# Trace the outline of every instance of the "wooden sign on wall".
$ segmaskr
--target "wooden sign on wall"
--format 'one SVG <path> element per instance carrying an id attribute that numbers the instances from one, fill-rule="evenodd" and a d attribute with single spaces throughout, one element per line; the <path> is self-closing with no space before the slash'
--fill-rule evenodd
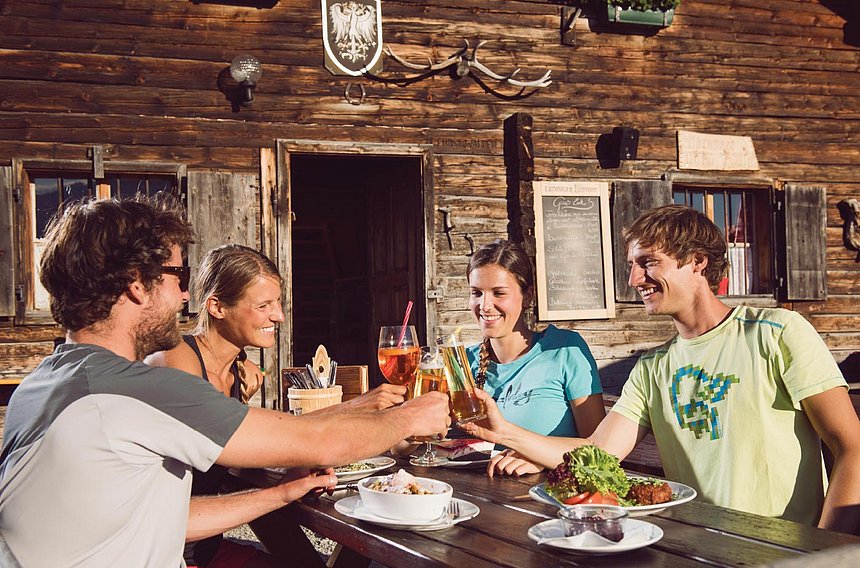
<path id="1" fill-rule="evenodd" d="M 683 169 L 725 171 L 751 170 L 760 170 L 752 139 L 747 136 L 741 136 L 706 134 L 680 130 L 677 133 L 678 155 L 678 168 Z"/>
<path id="2" fill-rule="evenodd" d="M 594 319 L 613 318 L 615 313 L 609 207 L 609 182 L 534 182 L 534 192 L 538 314 L 539 320 Z"/>

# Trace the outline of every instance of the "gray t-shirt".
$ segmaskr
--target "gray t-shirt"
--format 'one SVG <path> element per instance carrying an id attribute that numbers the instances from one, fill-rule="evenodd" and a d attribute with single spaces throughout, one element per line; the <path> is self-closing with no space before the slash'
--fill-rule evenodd
<path id="1" fill-rule="evenodd" d="M 91 345 L 63 344 L 24 380 L 13 395 L 8 408 L 0 467 L 0 530 L 22 566 L 100 566 L 129 565 L 159 568 L 183 566 L 182 551 L 187 527 L 192 468 L 207 471 L 247 414 L 247 407 L 223 395 L 202 379 L 174 369 L 154 368 L 121 357 L 105 349 Z"/>

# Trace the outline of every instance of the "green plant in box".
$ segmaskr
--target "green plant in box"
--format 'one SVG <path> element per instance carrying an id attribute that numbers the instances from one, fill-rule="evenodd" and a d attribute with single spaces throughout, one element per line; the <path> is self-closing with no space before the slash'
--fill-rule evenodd
<path id="1" fill-rule="evenodd" d="M 590 5 L 595 5 L 606 4 L 612 6 L 617 6 L 623 9 L 631 9 L 637 11 L 665 11 L 672 10 L 680 4 L 682 0 L 577 0 L 576 5 L 583 7 Z"/>
<path id="2" fill-rule="evenodd" d="M 610 22 L 664 27 L 670 25 L 674 16 L 674 9 L 680 4 L 682 0 L 576 0 L 576 6 L 580 8 L 591 7 L 601 10 L 605 4 L 605 12 Z"/>

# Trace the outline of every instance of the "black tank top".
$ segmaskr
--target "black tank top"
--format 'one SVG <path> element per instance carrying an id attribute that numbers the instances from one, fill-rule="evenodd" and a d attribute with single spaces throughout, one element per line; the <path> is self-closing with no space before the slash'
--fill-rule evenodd
<path id="1" fill-rule="evenodd" d="M 227 469 L 214 463 L 206 473 L 193 469 L 192 496 L 199 495 L 215 495 L 220 493 L 222 485 L 228 474 Z M 186 543 L 184 557 L 187 564 L 205 567 L 213 558 L 223 537 L 219 535 L 198 541 Z M 184 335 L 182 338 L 185 342 L 195 353 L 199 360 L 202 372 L 202 378 L 209 382 L 208 376 L 201 351 L 194 335 Z M 231 397 L 241 401 L 241 396 L 238 366 L 235 361 L 231 367 L 230 371 L 234 378 L 233 384 L 231 388 Z"/>
<path id="2" fill-rule="evenodd" d="M 194 352 L 199 360 L 203 379 L 210 383 L 201 350 L 194 335 L 183 335 L 182 339 Z M 242 401 L 241 395 L 238 365 L 235 360 L 231 366 L 230 371 L 234 379 L 231 389 L 230 397 Z"/>

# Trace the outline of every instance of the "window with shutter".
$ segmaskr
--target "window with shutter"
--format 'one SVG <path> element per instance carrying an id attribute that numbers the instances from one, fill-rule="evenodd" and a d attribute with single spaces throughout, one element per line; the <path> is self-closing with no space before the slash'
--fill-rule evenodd
<path id="1" fill-rule="evenodd" d="M 621 231 L 648 209 L 671 203 L 685 204 L 705 213 L 721 230 L 725 236 L 728 250 L 729 274 L 721 286 L 720 295 L 731 297 L 767 296 L 785 301 L 826 300 L 826 193 L 824 188 L 787 184 L 782 192 L 756 180 L 713 180 L 677 181 L 616 181 L 613 185 L 612 207 L 614 262 L 617 302 L 639 301 L 635 291 L 628 286 L 628 269 Z"/>
<path id="2" fill-rule="evenodd" d="M 69 204 L 82 199 L 131 198 L 138 194 L 149 195 L 164 191 L 180 196 L 181 190 L 179 166 L 140 164 L 124 164 L 118 168 L 115 164 L 101 179 L 94 178 L 90 161 L 73 162 L 31 161 L 14 159 L 11 168 L 3 168 L 4 172 L 0 176 L 17 192 L 2 191 L 3 199 L 9 199 L 10 192 L 16 196 L 14 202 L 9 204 L 9 231 L 12 235 L 14 254 L 8 255 L 10 264 L 15 257 L 16 262 L 10 269 L 14 277 L 14 287 L 11 308 L 5 309 L 4 299 L 0 298 L 0 315 L 14 315 L 18 324 L 53 324 L 49 309 L 49 297 L 39 279 L 39 264 L 44 245 L 44 237 L 51 218 Z M 4 216 L 0 212 L 0 251 L 3 247 Z M 5 269 L 5 255 L 0 255 L 0 271 Z M 5 294 L 5 278 L 0 293 Z M 0 200 L 0 208 L 6 204 Z"/>

